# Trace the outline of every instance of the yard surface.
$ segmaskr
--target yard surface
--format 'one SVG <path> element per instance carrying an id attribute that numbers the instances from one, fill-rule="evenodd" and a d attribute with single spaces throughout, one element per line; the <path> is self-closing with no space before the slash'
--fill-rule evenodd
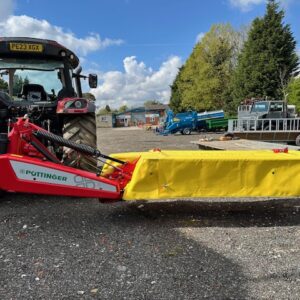
<path id="1" fill-rule="evenodd" d="M 76 199 L 75 198 L 20 195 L 5 195 L 0 202 L 0 299 L 211 299 L 300 299 L 300 199 L 255 201 L 246 200 L 236 201 L 215 199 L 190 202 L 174 202 L 101 204 L 95 199 Z M 180 136 L 157 136 L 152 133 L 137 129 L 99 129 L 99 149 L 105 154 L 127 151 L 142 151 L 154 148 L 171 149 L 197 149 L 188 141 L 200 139 L 203 135 Z"/>

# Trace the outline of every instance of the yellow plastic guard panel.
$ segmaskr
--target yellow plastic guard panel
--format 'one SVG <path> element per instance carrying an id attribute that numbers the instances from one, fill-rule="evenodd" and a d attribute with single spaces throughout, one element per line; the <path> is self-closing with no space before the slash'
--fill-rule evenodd
<path id="1" fill-rule="evenodd" d="M 111 156 L 124 160 L 132 161 L 140 157 L 133 174 L 132 179 L 126 187 L 123 198 L 124 200 L 185 198 L 194 197 L 279 197 L 300 196 L 300 152 L 294 150 L 287 153 L 274 153 L 268 149 L 258 151 L 171 151 L 115 154 Z M 104 172 L 109 172 L 109 168 L 104 168 Z"/>

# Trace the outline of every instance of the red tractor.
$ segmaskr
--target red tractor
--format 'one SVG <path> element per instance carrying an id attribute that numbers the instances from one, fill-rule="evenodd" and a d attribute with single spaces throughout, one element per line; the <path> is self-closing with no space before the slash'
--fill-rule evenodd
<path id="1" fill-rule="evenodd" d="M 78 58 L 73 52 L 56 42 L 51 40 L 28 38 L 0 38 L 0 75 L 2 79 L 0 87 L 0 133 L 7 133 L 10 129 L 10 123 L 14 122 L 18 117 L 28 116 L 32 122 L 52 133 L 62 136 L 66 139 L 77 143 L 89 145 L 96 149 L 96 132 L 95 105 L 93 100 L 84 98 L 82 93 L 81 80 L 87 80 L 90 88 L 97 88 L 97 75 L 91 73 L 87 76 L 81 75 L 81 69 Z M 95 171 L 96 162 L 93 158 L 81 155 L 76 152 L 65 147 L 58 147 L 49 141 L 44 140 L 45 146 L 61 161 L 66 165 L 78 167 L 86 170 Z"/>

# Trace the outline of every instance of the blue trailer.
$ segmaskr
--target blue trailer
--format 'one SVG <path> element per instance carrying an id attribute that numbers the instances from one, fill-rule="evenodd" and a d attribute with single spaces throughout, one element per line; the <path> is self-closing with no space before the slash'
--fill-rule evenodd
<path id="1" fill-rule="evenodd" d="M 179 132 L 186 135 L 191 133 L 193 131 L 198 131 L 206 128 L 206 121 L 214 119 L 224 119 L 224 111 L 222 110 L 213 111 L 198 113 L 195 111 L 191 111 L 174 115 L 173 111 L 169 110 L 167 113 L 167 117 L 164 126 L 163 130 L 163 134 L 173 134 Z"/>

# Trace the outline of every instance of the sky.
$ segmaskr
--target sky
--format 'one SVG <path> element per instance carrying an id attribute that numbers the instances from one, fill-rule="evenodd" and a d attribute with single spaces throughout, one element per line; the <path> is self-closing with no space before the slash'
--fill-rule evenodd
<path id="1" fill-rule="evenodd" d="M 212 24 L 229 22 L 237 29 L 245 25 L 249 25 L 254 18 L 263 15 L 265 10 L 265 0 L 123 0 L 87 0 L 83 1 L 67 0 L 0 0 L 0 36 L 27 36 L 41 38 L 54 39 L 75 52 L 79 56 L 85 73 L 98 73 L 99 87 L 90 91 L 96 96 L 98 106 L 102 107 L 107 104 L 114 108 L 126 105 L 130 107 L 139 106 L 148 100 L 157 100 L 164 103 L 168 103 L 170 96 L 170 87 L 180 67 L 191 53 L 196 43 L 210 28 Z M 282 5 L 286 12 L 285 22 L 290 24 L 297 43 L 297 50 L 300 55 L 300 28 L 299 24 L 300 6 L 300 0 L 281 0 Z"/>

